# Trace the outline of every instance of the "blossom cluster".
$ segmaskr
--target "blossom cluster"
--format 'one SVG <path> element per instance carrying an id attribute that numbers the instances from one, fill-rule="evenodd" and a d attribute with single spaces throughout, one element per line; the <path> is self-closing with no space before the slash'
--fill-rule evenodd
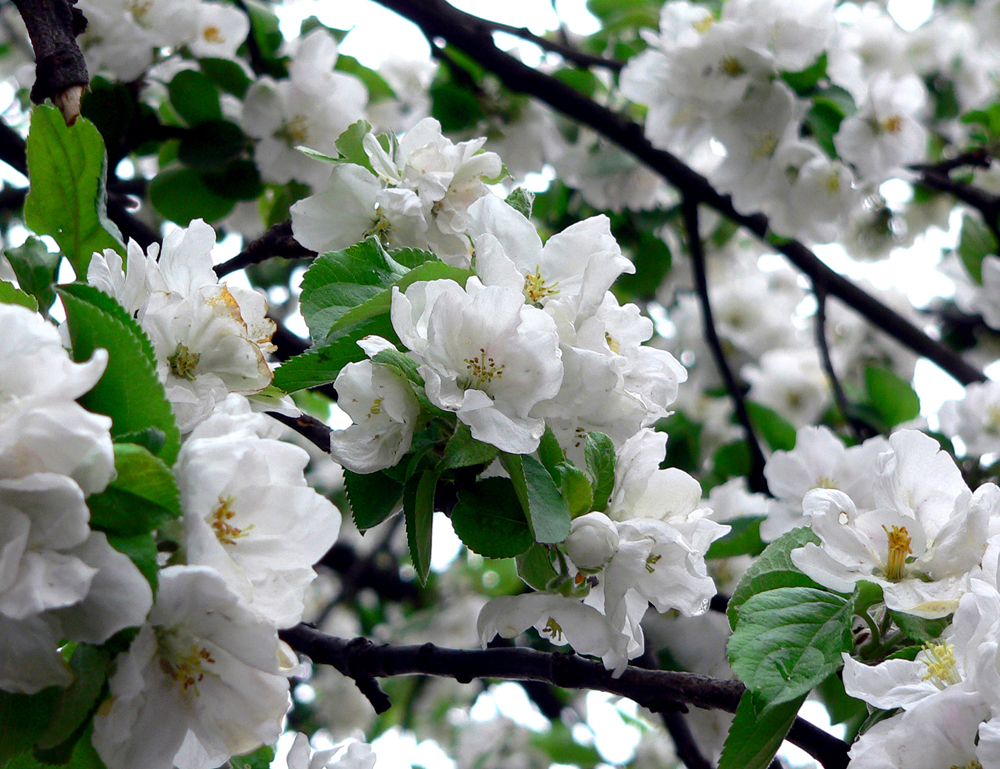
<path id="1" fill-rule="evenodd" d="M 306 484 L 307 451 L 279 439 L 285 428 L 254 410 L 243 393 L 255 393 L 269 384 L 272 372 L 263 357 L 272 328 L 259 293 L 219 285 L 210 264 L 215 232 L 200 221 L 167 237 L 158 261 L 130 242 L 127 277 L 120 257 L 112 249 L 92 258 L 90 276 L 149 337 L 150 369 L 160 381 L 187 435 L 171 468 L 136 443 L 113 443 L 112 420 L 74 402 L 97 385 L 109 362 L 108 352 L 99 348 L 85 364 L 72 362 L 55 326 L 23 307 L 0 304 L 7 334 L 2 368 L 2 500 L 6 510 L 0 535 L 3 568 L 0 595 L 0 690 L 32 694 L 50 686 L 67 687 L 75 677 L 59 649 L 65 643 L 100 645 L 125 628 L 138 628 L 108 679 L 109 696 L 93 717 L 93 744 L 106 767 L 213 767 L 277 740 L 289 702 L 288 676 L 299 668 L 294 653 L 278 639 L 277 630 L 300 622 L 307 588 L 316 575 L 312 568 L 337 539 L 341 518 L 338 508 Z M 148 533 L 106 511 L 124 503 L 114 483 L 143 484 L 120 457 L 137 457 L 159 479 L 147 494 L 171 494 L 180 518 L 164 520 Z M 141 572 L 120 526 L 161 552 Z M 353 751 L 350 765 L 371 767 L 374 759 Z M 306 764 L 325 767 L 332 754 L 310 759 L 299 746 Z"/>

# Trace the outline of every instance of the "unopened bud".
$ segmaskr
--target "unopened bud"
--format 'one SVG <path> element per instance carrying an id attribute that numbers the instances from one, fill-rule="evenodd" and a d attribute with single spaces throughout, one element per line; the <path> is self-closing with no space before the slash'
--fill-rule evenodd
<path id="1" fill-rule="evenodd" d="M 602 568 L 613 556 L 618 549 L 619 537 L 617 527 L 604 513 L 592 512 L 573 520 L 570 534 L 564 542 L 567 554 L 574 564 L 580 569 L 595 570 Z"/>

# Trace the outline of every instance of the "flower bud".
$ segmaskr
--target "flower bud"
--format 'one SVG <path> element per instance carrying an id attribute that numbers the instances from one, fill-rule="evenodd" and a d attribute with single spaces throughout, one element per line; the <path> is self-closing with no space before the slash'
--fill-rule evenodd
<path id="1" fill-rule="evenodd" d="M 575 565 L 582 570 L 596 570 L 601 568 L 610 560 L 617 550 L 619 539 L 617 527 L 604 513 L 592 512 L 573 520 L 570 533 L 564 544 L 568 555 Z"/>

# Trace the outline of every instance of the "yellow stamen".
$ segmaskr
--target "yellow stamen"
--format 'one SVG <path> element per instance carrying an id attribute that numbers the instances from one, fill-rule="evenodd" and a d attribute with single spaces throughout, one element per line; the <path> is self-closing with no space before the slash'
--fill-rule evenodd
<path id="1" fill-rule="evenodd" d="M 900 581 L 905 575 L 906 557 L 912 553 L 911 545 L 912 540 L 905 527 L 892 526 L 891 531 L 884 526 L 882 526 L 888 537 L 888 555 L 884 575 L 886 579 L 895 582 Z"/>
<path id="2" fill-rule="evenodd" d="M 773 156 L 779 142 L 779 138 L 772 132 L 764 132 L 759 136 L 751 153 L 751 157 L 754 159 L 768 158 Z"/>
<path id="3" fill-rule="evenodd" d="M 945 642 L 940 644 L 925 643 L 924 649 L 928 658 L 923 660 L 928 669 L 922 680 L 932 680 L 938 688 L 943 689 L 949 685 L 960 683 L 961 679 L 954 656 L 954 645 Z"/>
<path id="4" fill-rule="evenodd" d="M 381 406 L 383 399 L 381 398 L 376 398 L 373 403 L 370 409 L 370 415 L 377 415 L 381 413 Z"/>
<path id="5" fill-rule="evenodd" d="M 196 376 L 194 371 L 200 359 L 200 354 L 190 352 L 186 346 L 182 344 L 178 344 L 175 353 L 167 359 L 171 372 L 177 377 L 190 381 L 194 381 Z"/>
<path id="6" fill-rule="evenodd" d="M 564 632 L 560 625 L 551 616 L 546 623 L 541 633 L 550 637 L 558 642 L 561 642 L 563 637 Z"/>
<path id="7" fill-rule="evenodd" d="M 616 354 L 619 354 L 620 350 L 620 345 L 618 341 L 607 332 L 606 331 L 605 335 L 608 346 L 611 351 Z"/>
<path id="8" fill-rule="evenodd" d="M 746 68 L 742 65 L 740 61 L 734 57 L 730 56 L 725 58 L 720 62 L 719 69 L 726 75 L 733 78 L 741 76 L 747 72 Z"/>
<path id="9" fill-rule="evenodd" d="M 548 286 L 541 274 L 540 266 L 536 266 L 536 272 L 526 275 L 524 286 L 524 292 L 528 299 L 533 303 L 537 303 L 549 296 L 560 293 L 557 288 L 558 282 Z"/>
<path id="10" fill-rule="evenodd" d="M 648 573 L 653 573 L 655 569 L 655 565 L 662 559 L 662 555 L 650 555 L 646 560 L 645 567 Z"/>
<path id="11" fill-rule="evenodd" d="M 478 356 L 463 359 L 472 379 L 464 386 L 482 390 L 495 379 L 502 379 L 504 363 L 498 367 L 492 357 L 488 357 L 484 348 L 480 348 Z"/>
<path id="12" fill-rule="evenodd" d="M 291 148 L 308 143 L 309 135 L 307 121 L 305 117 L 301 115 L 297 115 L 280 127 L 275 133 L 275 137 L 285 142 L 287 146 Z"/>
<path id="13" fill-rule="evenodd" d="M 228 523 L 237 513 L 232 509 L 236 497 L 219 495 L 219 505 L 205 519 L 213 530 L 219 542 L 224 545 L 234 545 L 237 540 L 247 536 L 250 529 L 254 528 L 253 524 L 240 528 Z"/>
<path id="14" fill-rule="evenodd" d="M 163 673 L 182 685 L 184 691 L 193 690 L 195 696 L 201 696 L 197 685 L 207 676 L 220 677 L 209 669 L 205 665 L 212 665 L 216 662 L 208 650 L 197 643 L 192 643 L 186 646 L 182 643 L 179 644 L 174 631 L 167 631 L 157 628 L 156 634 L 160 651 L 159 666 Z"/>
<path id="15" fill-rule="evenodd" d="M 900 131 L 902 127 L 902 117 L 898 115 L 893 115 L 880 122 L 880 128 L 887 133 L 896 133 Z"/>
<path id="16" fill-rule="evenodd" d="M 709 15 L 705 18 L 697 22 L 692 25 L 694 29 L 700 33 L 704 33 L 711 27 L 714 22 L 714 17 Z"/>
<path id="17" fill-rule="evenodd" d="M 202 35 L 205 40 L 212 43 L 224 43 L 225 39 L 220 30 L 217 26 L 208 26 L 203 30 Z"/>

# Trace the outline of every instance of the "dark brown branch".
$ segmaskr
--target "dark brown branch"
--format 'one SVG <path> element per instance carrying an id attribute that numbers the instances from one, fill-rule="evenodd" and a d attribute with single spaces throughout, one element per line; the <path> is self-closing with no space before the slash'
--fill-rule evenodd
<path id="1" fill-rule="evenodd" d="M 80 101 L 84 88 L 90 83 L 84 57 L 75 38 L 86 29 L 87 21 L 81 10 L 75 7 L 75 0 L 13 0 L 25 23 L 35 53 L 36 77 L 30 95 L 32 102 L 38 105 L 50 97 L 62 113 L 67 124 L 72 125 L 80 115 Z"/>
<path id="2" fill-rule="evenodd" d="M 951 179 L 948 173 L 931 168 L 925 168 L 921 181 L 926 185 L 939 191 L 949 193 L 957 199 L 976 209 L 981 215 L 984 222 L 996 239 L 1000 243 L 1000 197 L 971 185 Z"/>
<path id="3" fill-rule="evenodd" d="M 664 725 L 674 744 L 678 757 L 687 769 L 714 769 L 711 761 L 703 755 L 695 740 L 688 723 L 685 714 L 678 712 L 665 712 L 660 715 Z"/>
<path id="4" fill-rule="evenodd" d="M 238 255 L 214 268 L 217 275 L 221 277 L 251 265 L 260 263 L 272 257 L 291 258 L 313 258 L 317 254 L 301 245 L 293 238 L 291 220 L 285 220 L 273 226 L 259 238 L 250 242 Z"/>
<path id="5" fill-rule="evenodd" d="M 323 451 L 329 454 L 331 445 L 330 438 L 331 428 L 321 421 L 309 415 L 303 414 L 297 417 L 290 417 L 274 412 L 265 412 L 271 417 L 294 430 L 307 439 Z"/>
<path id="6" fill-rule="evenodd" d="M 589 660 L 572 653 L 543 652 L 521 647 L 462 650 L 442 648 L 430 644 L 409 646 L 378 645 L 364 638 L 348 640 L 325 635 L 311 626 L 301 625 L 280 632 L 281 638 L 315 663 L 331 665 L 343 674 L 354 679 L 379 713 L 391 707 L 389 699 L 378 685 L 376 678 L 416 675 L 433 675 L 468 683 L 475 679 L 495 679 L 519 681 L 539 681 L 564 688 L 603 691 L 629 698 L 655 712 L 677 711 L 679 703 L 734 713 L 745 688 L 738 680 L 716 679 L 698 674 L 627 667 L 620 677 L 614 678 L 601 662 Z M 847 765 L 847 744 L 797 718 L 787 739 L 814 757 L 828 769 L 845 769 Z"/>
<path id="7" fill-rule="evenodd" d="M 835 402 L 843 417 L 850 427 L 857 441 L 861 442 L 879 433 L 866 422 L 853 416 L 845 393 L 833 365 L 826 334 L 826 305 L 827 295 L 825 290 L 820 286 L 813 285 L 814 293 L 817 303 L 814 331 L 817 345 L 821 354 L 821 359 L 833 393 Z"/>
<path id="8" fill-rule="evenodd" d="M 502 32 L 531 42 L 543 49 L 557 54 L 565 60 L 583 67 L 597 66 L 617 72 L 624 68 L 624 62 L 582 52 L 566 44 L 557 42 L 535 34 L 525 27 L 518 27 L 487 20 L 478 20 L 483 28 L 492 32 Z"/>
<path id="9" fill-rule="evenodd" d="M 441 37 L 498 76 L 508 88 L 535 96 L 561 113 L 590 127 L 644 163 L 689 197 L 712 208 L 769 243 L 816 283 L 822 284 L 830 295 L 836 296 L 875 325 L 920 355 L 928 358 L 963 384 L 985 380 L 984 374 L 946 346 L 933 339 L 902 316 L 827 266 L 807 247 L 794 240 L 773 240 L 769 233 L 767 218 L 762 215 L 747 216 L 736 212 L 729 197 L 719 194 L 707 180 L 670 153 L 655 149 L 644 136 L 639 125 L 592 101 L 571 87 L 550 76 L 535 70 L 496 48 L 491 36 L 475 26 L 477 19 L 452 7 L 441 0 L 377 0 L 383 5 L 416 23 L 429 38 Z"/>
<path id="10" fill-rule="evenodd" d="M 703 248 L 699 231 L 698 204 L 693 198 L 684 197 L 682 204 L 682 210 L 697 291 L 702 309 L 704 336 L 713 356 L 717 368 L 732 399 L 737 419 L 742 427 L 750 455 L 750 469 L 747 480 L 750 491 L 760 493 L 769 493 L 764 471 L 765 459 L 751 422 L 745 403 L 742 386 L 737 381 L 726 360 L 724 350 L 715 325 L 709 293 Z"/>

